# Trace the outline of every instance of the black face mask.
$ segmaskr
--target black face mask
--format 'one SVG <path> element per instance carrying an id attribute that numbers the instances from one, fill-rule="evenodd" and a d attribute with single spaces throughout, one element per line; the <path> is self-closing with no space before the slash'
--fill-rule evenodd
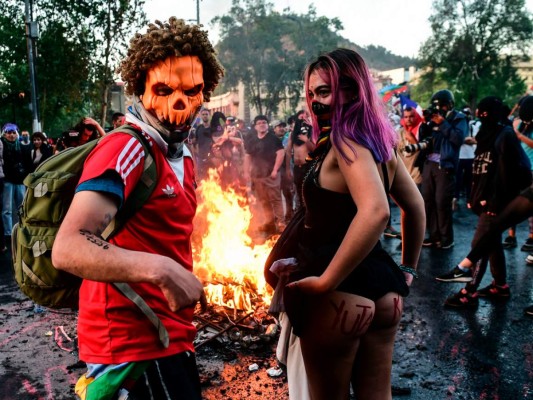
<path id="1" fill-rule="evenodd" d="M 517 128 L 518 131 L 523 134 L 526 134 L 532 131 L 533 129 L 533 125 L 532 121 L 528 121 L 528 122 L 521 121 Z"/>
<path id="2" fill-rule="evenodd" d="M 483 113 L 483 115 L 480 115 L 478 118 L 482 125 L 485 129 L 487 128 L 494 127 L 498 126 L 500 121 L 499 120 L 494 114 Z"/>
<path id="3" fill-rule="evenodd" d="M 331 109 L 330 105 L 328 105 L 315 101 L 311 103 L 311 107 L 312 111 L 315 116 L 320 117 L 330 114 L 331 114 Z"/>

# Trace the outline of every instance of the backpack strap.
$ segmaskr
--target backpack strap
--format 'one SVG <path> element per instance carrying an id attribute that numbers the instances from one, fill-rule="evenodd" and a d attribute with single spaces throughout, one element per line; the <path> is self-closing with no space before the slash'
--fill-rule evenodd
<path id="1" fill-rule="evenodd" d="M 109 133 L 116 132 L 126 133 L 136 138 L 142 144 L 145 154 L 144 166 L 142 174 L 139 181 L 126 201 L 123 206 L 111 221 L 101 235 L 104 240 L 106 240 L 113 236 L 124 226 L 125 222 L 139 210 L 147 201 L 155 188 L 157 175 L 156 165 L 151 152 L 150 144 L 144 136 L 130 125 L 126 124 Z M 118 289 L 121 293 L 135 304 L 145 315 L 154 326 L 158 333 L 160 341 L 166 349 L 169 345 L 169 334 L 162 322 L 144 300 L 132 288 L 129 284 L 120 282 L 114 282 L 113 286 Z"/>
<path id="2" fill-rule="evenodd" d="M 129 284 L 116 282 L 112 284 L 122 293 L 122 294 L 133 302 L 145 315 L 155 327 L 157 329 L 160 341 L 165 348 L 168 348 L 169 344 L 169 336 L 168 332 L 162 322 L 157 316 L 154 312 L 147 304 L 132 288 Z"/>
<path id="3" fill-rule="evenodd" d="M 383 182 L 385 191 L 387 196 L 389 195 L 389 178 L 386 163 L 382 161 L 381 166 L 383 178 Z"/>
<path id="4" fill-rule="evenodd" d="M 110 134 L 116 132 L 126 133 L 134 137 L 140 142 L 144 149 L 145 157 L 143 171 L 139 181 L 122 207 L 108 225 L 102 234 L 102 238 L 107 239 L 115 235 L 124 225 L 126 221 L 134 215 L 137 211 L 141 209 L 148 200 L 155 188 L 157 181 L 157 169 L 151 151 L 150 143 L 143 135 L 129 124 L 126 124 L 108 133 Z"/>

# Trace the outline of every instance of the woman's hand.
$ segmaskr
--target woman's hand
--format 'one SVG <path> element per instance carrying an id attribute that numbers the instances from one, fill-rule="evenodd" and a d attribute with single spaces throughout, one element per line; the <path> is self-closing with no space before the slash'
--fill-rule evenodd
<path id="1" fill-rule="evenodd" d="M 414 279 L 413 275 L 407 272 L 404 272 L 404 276 L 405 278 L 406 284 L 410 287 Z"/>
<path id="2" fill-rule="evenodd" d="M 327 286 L 322 277 L 310 276 L 297 281 L 292 282 L 286 286 L 287 288 L 301 291 L 305 293 L 318 295 L 319 294 L 323 294 L 328 292 L 332 290 Z"/>

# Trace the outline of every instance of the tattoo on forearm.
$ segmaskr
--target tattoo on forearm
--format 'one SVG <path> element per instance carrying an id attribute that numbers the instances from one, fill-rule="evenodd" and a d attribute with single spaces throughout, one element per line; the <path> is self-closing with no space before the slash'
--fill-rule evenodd
<path id="1" fill-rule="evenodd" d="M 82 236 L 85 236 L 88 241 L 100 247 L 105 250 L 109 249 L 109 243 L 106 242 L 92 233 L 86 230 L 81 230 L 79 231 Z"/>

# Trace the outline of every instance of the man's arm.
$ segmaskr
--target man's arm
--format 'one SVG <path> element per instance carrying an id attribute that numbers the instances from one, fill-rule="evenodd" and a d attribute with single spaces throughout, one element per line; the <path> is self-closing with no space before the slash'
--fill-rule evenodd
<path id="1" fill-rule="evenodd" d="M 99 123 L 95 120 L 92 118 L 88 117 L 84 119 L 84 124 L 94 126 L 98 132 L 99 136 L 102 137 L 106 135 L 106 133 L 105 131 Z"/>
<path id="2" fill-rule="evenodd" d="M 285 151 L 286 169 L 286 175 L 289 180 L 292 181 L 293 177 L 292 176 L 291 164 L 292 156 L 293 144 L 292 139 L 292 135 L 289 135 L 289 137 L 287 145 Z"/>
<path id="3" fill-rule="evenodd" d="M 306 147 L 308 152 L 311 152 L 315 150 L 316 145 L 310 137 L 307 137 L 307 140 L 305 142 Z"/>
<path id="4" fill-rule="evenodd" d="M 283 148 L 282 148 L 276 151 L 276 157 L 274 166 L 270 176 L 271 176 L 272 179 L 275 179 L 280 168 L 283 163 L 285 154 L 285 152 Z"/>
<path id="5" fill-rule="evenodd" d="M 112 197 L 102 193 L 93 191 L 81 191 L 76 194 L 56 237 L 52 253 L 52 262 L 57 269 L 65 271 L 86 279 L 103 282 L 146 282 L 154 284 L 160 288 L 167 299 L 171 310 L 176 311 L 182 308 L 193 305 L 199 300 L 203 290 L 202 285 L 195 276 L 181 265 L 170 258 L 160 255 L 123 249 L 103 240 L 100 236 L 117 212 L 117 206 Z"/>
<path id="6" fill-rule="evenodd" d="M 457 147 L 460 147 L 463 143 L 468 131 L 468 124 L 465 118 L 460 118 L 455 120 L 451 123 L 446 119 L 439 125 L 439 129 L 444 138 L 445 138 Z"/>
<path id="7" fill-rule="evenodd" d="M 243 166 L 243 177 L 247 184 L 248 184 L 251 178 L 251 157 L 247 152 L 244 157 Z"/>
<path id="8" fill-rule="evenodd" d="M 516 132 L 516 134 L 519 140 L 526 144 L 529 147 L 533 148 L 533 140 L 525 135 L 519 132 Z"/>

